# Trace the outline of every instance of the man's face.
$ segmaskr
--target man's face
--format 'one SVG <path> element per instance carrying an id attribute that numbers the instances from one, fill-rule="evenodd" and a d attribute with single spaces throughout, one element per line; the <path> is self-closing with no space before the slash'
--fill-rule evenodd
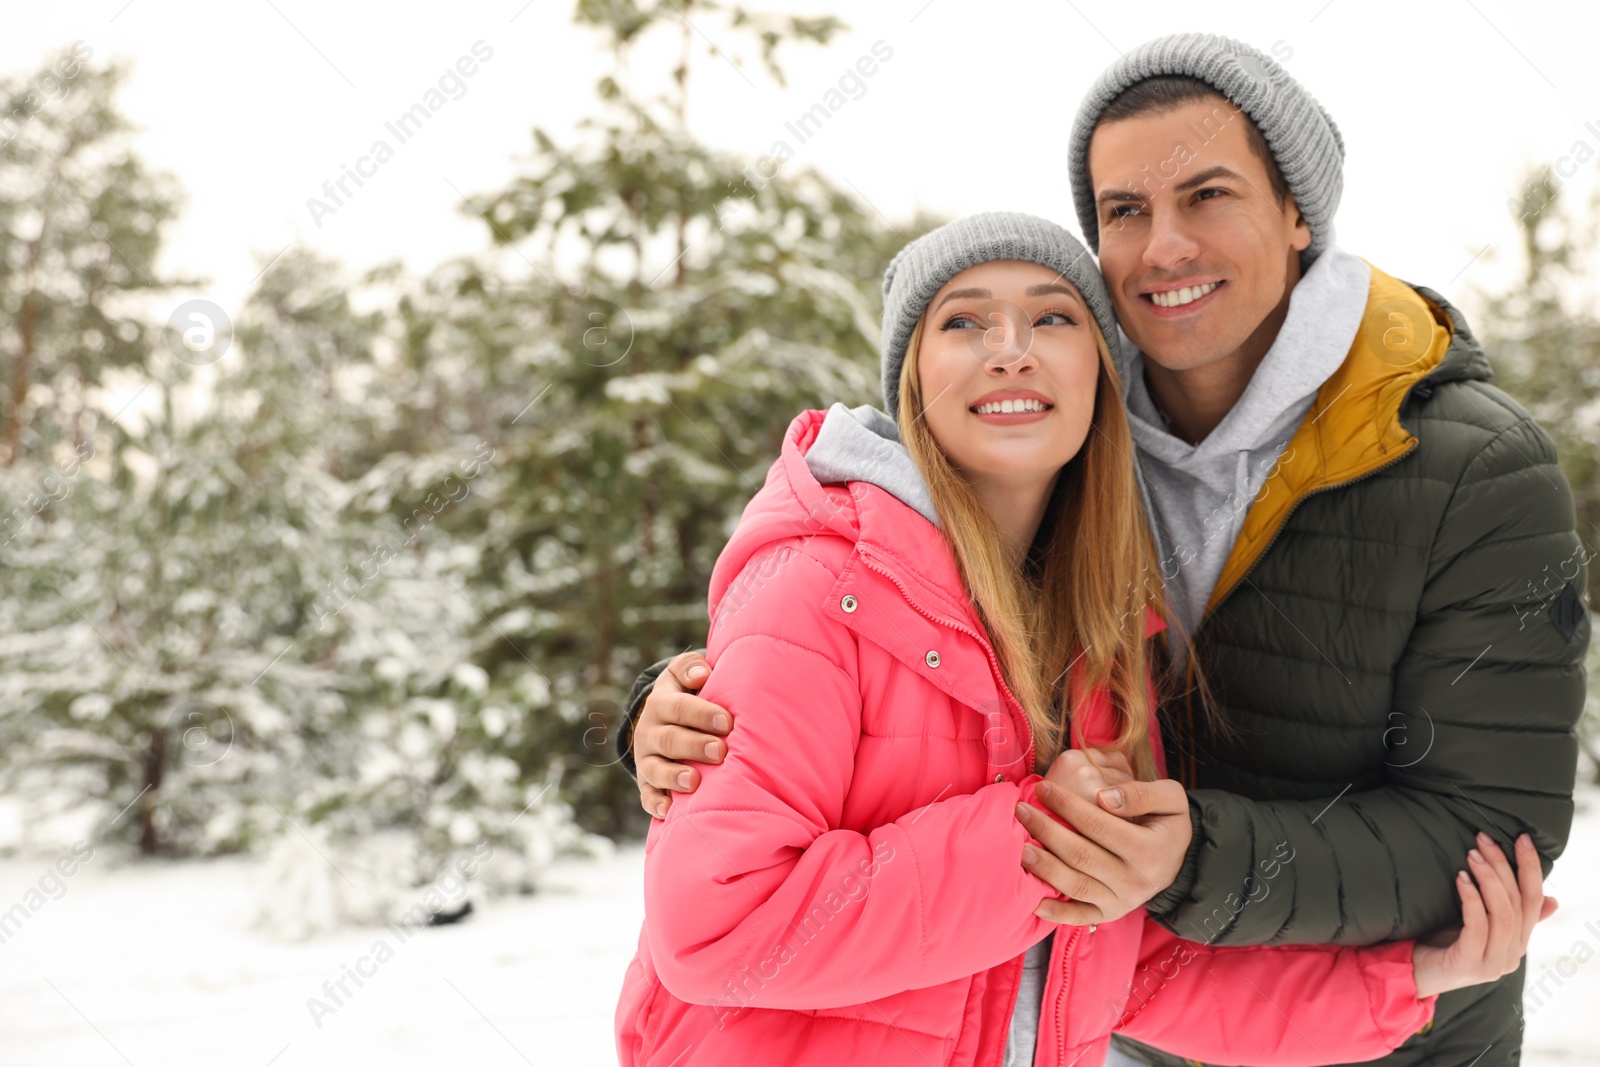
<path id="1" fill-rule="evenodd" d="M 1310 233 L 1290 196 L 1281 207 L 1272 192 L 1266 163 L 1251 149 L 1246 128 L 1249 118 L 1218 95 L 1189 103 L 1169 111 L 1143 114 L 1096 128 L 1089 146 L 1089 169 L 1097 200 L 1100 236 L 1100 264 L 1124 332 L 1152 361 L 1174 372 L 1204 367 L 1238 352 L 1284 299 L 1298 277 L 1298 253 L 1310 244 Z"/>

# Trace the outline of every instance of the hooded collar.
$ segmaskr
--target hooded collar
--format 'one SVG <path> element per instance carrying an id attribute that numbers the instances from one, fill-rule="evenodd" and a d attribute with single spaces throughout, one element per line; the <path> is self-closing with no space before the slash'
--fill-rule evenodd
<path id="1" fill-rule="evenodd" d="M 877 486 L 920 514 L 937 528 L 939 521 L 925 480 L 899 438 L 896 423 L 887 413 L 869 405 L 848 409 L 838 402 L 829 407 L 815 440 L 805 455 L 806 466 L 819 483 L 866 482 Z"/>
<path id="2" fill-rule="evenodd" d="M 1278 334 L 1237 403 L 1205 439 L 1193 446 L 1171 433 L 1148 392 L 1144 379 L 1144 354 L 1127 342 L 1126 349 L 1131 352 L 1125 384 L 1131 429 L 1138 447 L 1168 466 L 1180 468 L 1273 445 L 1289 437 L 1319 389 L 1344 362 L 1362 322 L 1369 294 L 1370 268 L 1364 261 L 1332 246 L 1309 268 L 1291 293 L 1289 309 Z"/>
<path id="3" fill-rule="evenodd" d="M 809 410 L 795 417 L 784 437 L 781 453 L 760 492 L 752 499 L 713 571 L 710 592 L 712 613 L 747 563 L 775 543 L 799 544 L 816 537 L 837 537 L 854 544 L 854 555 L 875 558 L 894 571 L 904 593 L 925 610 L 970 628 L 979 625 L 948 544 L 939 530 L 925 482 L 896 435 L 889 416 L 869 406 L 852 410 L 836 403 L 828 412 Z"/>

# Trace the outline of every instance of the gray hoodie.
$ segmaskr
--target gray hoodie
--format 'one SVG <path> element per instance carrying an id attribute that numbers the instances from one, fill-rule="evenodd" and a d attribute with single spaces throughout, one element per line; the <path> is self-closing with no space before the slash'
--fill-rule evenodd
<path id="1" fill-rule="evenodd" d="M 875 485 L 914 509 L 938 528 L 938 518 L 925 480 L 899 438 L 895 420 L 882 411 L 867 404 L 850 409 L 836 402 L 829 409 L 815 439 L 805 457 L 808 469 L 823 484 L 859 481 Z"/>
<path id="2" fill-rule="evenodd" d="M 1187 633 L 1193 634 L 1244 521 L 1245 513 L 1315 400 L 1318 389 L 1342 365 L 1360 327 L 1369 291 L 1370 267 L 1361 260 L 1333 246 L 1317 259 L 1293 290 L 1286 319 L 1239 401 L 1202 442 L 1192 446 L 1169 432 L 1168 421 L 1149 397 L 1144 377 L 1144 356 L 1123 336 L 1124 349 L 1131 353 L 1124 372 L 1127 406 L 1161 563 L 1161 573 L 1171 608 Z"/>

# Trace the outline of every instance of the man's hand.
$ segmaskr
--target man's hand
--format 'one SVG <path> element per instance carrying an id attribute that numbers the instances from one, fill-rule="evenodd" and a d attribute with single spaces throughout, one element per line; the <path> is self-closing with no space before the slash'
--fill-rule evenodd
<path id="1" fill-rule="evenodd" d="M 1076 829 L 1068 829 L 1029 805 L 1018 805 L 1018 818 L 1047 851 L 1042 853 L 1030 846 L 1024 849 L 1023 866 L 1069 898 L 1068 902 L 1044 899 L 1035 913 L 1052 922 L 1077 925 L 1112 921 L 1137 909 L 1174 881 L 1193 836 L 1186 793 L 1176 780 L 1134 781 L 1125 768 L 1102 755 L 1091 757 L 1080 750 L 1069 750 L 1058 757 L 1036 791 L 1039 799 Z"/>
<path id="2" fill-rule="evenodd" d="M 732 729 L 732 715 L 725 709 L 691 694 L 703 687 L 711 672 L 707 659 L 691 651 L 675 657 L 656 680 L 633 729 L 630 746 L 635 759 L 641 806 L 656 818 L 664 818 L 670 806 L 673 792 L 692 792 L 699 783 L 699 773 L 689 762 L 720 763 L 726 752 L 726 742 L 720 739 Z"/>

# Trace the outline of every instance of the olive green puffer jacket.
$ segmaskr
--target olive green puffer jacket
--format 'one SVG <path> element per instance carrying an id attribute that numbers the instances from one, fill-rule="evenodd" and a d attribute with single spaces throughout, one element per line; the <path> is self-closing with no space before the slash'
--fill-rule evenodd
<path id="1" fill-rule="evenodd" d="M 1586 576 L 1572 500 L 1549 438 L 1516 402 L 1490 384 L 1489 363 L 1459 313 L 1434 291 L 1406 286 L 1374 268 L 1366 317 L 1346 362 L 1326 385 L 1251 510 L 1193 639 L 1220 715 L 1209 720 L 1190 699 L 1173 711 L 1167 758 L 1189 785 L 1197 834 L 1178 880 L 1147 907 L 1182 936 L 1222 944 L 1372 942 L 1414 936 L 1460 922 L 1453 878 L 1480 828 L 1505 846 L 1526 829 L 1547 863 L 1562 852 L 1570 827 L 1589 624 L 1583 602 Z M 1434 1022 L 1382 1064 L 1494 1067 L 1520 1061 L 1522 971 L 1500 981 L 1442 995 Z M 1119 1041 L 1124 1051 L 1147 1062 L 1175 1065 L 1186 1061 Z"/>

